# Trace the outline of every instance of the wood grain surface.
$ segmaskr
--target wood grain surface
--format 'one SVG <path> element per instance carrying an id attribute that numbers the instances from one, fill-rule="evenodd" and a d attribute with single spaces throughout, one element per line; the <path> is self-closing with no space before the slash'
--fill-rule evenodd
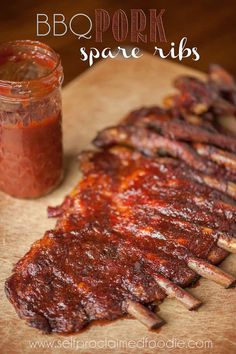
<path id="1" fill-rule="evenodd" d="M 201 353 L 230 354 L 236 352 L 236 289 L 226 290 L 208 280 L 200 279 L 200 286 L 188 290 L 205 304 L 196 312 L 189 312 L 173 299 L 166 299 L 160 307 L 160 314 L 168 323 L 158 331 L 148 331 L 134 319 L 119 320 L 103 326 L 97 325 L 90 326 L 87 330 L 73 336 L 43 335 L 37 330 L 31 328 L 18 318 L 12 306 L 7 300 L 4 293 L 4 281 L 10 275 L 12 267 L 25 253 L 33 242 L 41 237 L 45 230 L 54 227 L 55 220 L 47 220 L 46 211 L 46 206 L 58 204 L 79 179 L 80 175 L 76 161 L 76 157 L 79 151 L 90 147 L 89 143 L 99 128 L 114 124 L 126 113 L 130 110 L 140 106 L 161 103 L 162 99 L 166 94 L 171 92 L 171 83 L 175 75 L 196 73 L 191 69 L 168 62 L 159 60 L 149 55 L 145 55 L 141 60 L 109 60 L 101 62 L 65 87 L 63 93 L 64 119 L 65 175 L 64 180 L 60 187 L 48 196 L 35 200 L 17 200 L 0 193 L 1 287 L 0 324 L 0 354 L 25 353 L 84 353 L 152 353 L 156 352 L 171 353 L 188 353 L 192 350 Z M 236 255 L 230 255 L 220 267 L 236 276 Z M 182 341 L 182 348 L 171 349 L 171 343 Z M 210 341 L 210 348 L 204 348 L 204 340 Z M 129 341 L 136 341 L 133 348 Z M 188 348 L 194 344 L 196 349 Z M 103 349 L 104 341 L 108 344 Z M 141 343 L 146 343 L 144 349 Z"/>

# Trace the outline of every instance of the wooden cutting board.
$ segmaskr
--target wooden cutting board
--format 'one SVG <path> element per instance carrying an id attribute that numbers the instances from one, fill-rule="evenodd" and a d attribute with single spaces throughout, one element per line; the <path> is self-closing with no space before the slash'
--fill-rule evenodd
<path id="1" fill-rule="evenodd" d="M 49 195 L 37 200 L 17 200 L 0 193 L 1 287 L 0 324 L 0 352 L 4 354 L 25 353 L 64 353 L 71 352 L 90 353 L 111 352 L 124 353 L 153 353 L 159 351 L 166 353 L 188 353 L 193 347 L 199 353 L 222 353 L 227 354 L 236 352 L 236 290 L 232 289 L 226 290 L 208 280 L 200 279 L 200 286 L 188 290 L 201 300 L 204 304 L 197 312 L 189 312 L 173 299 L 166 299 L 160 307 L 160 314 L 168 323 L 156 332 L 150 332 L 134 319 L 120 320 L 104 325 L 93 325 L 87 330 L 79 334 L 71 336 L 43 335 L 37 330 L 30 328 L 21 320 L 17 316 L 12 306 L 7 300 L 4 293 L 4 281 L 10 275 L 12 267 L 25 253 L 33 242 L 42 237 L 45 231 L 54 226 L 56 220 L 47 220 L 46 206 L 59 204 L 66 195 L 80 178 L 76 157 L 79 152 L 90 147 L 89 143 L 99 129 L 117 123 L 123 115 L 136 107 L 161 103 L 164 96 L 172 91 L 171 84 L 173 79 L 180 74 L 191 74 L 202 75 L 188 68 L 145 54 L 141 59 L 135 60 L 107 60 L 99 63 L 66 86 L 63 91 L 64 121 L 65 175 L 64 181 L 58 189 Z M 230 255 L 220 267 L 236 276 L 236 255 Z"/>

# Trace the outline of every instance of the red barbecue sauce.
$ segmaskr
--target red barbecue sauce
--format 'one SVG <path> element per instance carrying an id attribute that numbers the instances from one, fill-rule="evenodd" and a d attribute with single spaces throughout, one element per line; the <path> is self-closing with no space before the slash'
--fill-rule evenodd
<path id="1" fill-rule="evenodd" d="M 61 127 L 61 100 L 60 89 L 63 78 L 63 74 L 59 56 L 44 44 L 38 42 L 24 41 L 15 41 L 0 46 L 0 189 L 10 195 L 21 198 L 32 198 L 39 197 L 51 191 L 61 181 L 63 166 L 62 132 Z"/>

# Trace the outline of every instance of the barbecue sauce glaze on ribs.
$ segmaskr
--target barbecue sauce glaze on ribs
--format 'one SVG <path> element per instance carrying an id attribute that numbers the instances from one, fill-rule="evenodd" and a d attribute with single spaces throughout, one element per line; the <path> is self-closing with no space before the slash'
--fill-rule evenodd
<path id="1" fill-rule="evenodd" d="M 184 288 L 197 279 L 196 274 L 186 266 L 186 259 L 193 254 L 216 263 L 228 253 L 216 246 L 219 228 L 226 229 L 228 213 L 219 206 L 224 196 L 206 186 L 199 185 L 190 179 L 185 165 L 177 164 L 175 160 L 168 159 L 152 160 L 124 148 L 114 148 L 113 150 L 96 153 L 84 153 L 81 157 L 81 166 L 84 176 L 82 180 L 67 199 L 65 205 L 50 211 L 61 215 L 58 220 L 56 229 L 46 233 L 43 239 L 35 243 L 30 251 L 17 265 L 6 285 L 8 295 L 21 317 L 27 320 L 29 324 L 45 331 L 62 332 L 75 332 L 91 321 L 97 319 L 114 319 L 125 313 L 125 300 L 130 299 L 145 303 L 163 299 L 165 295 L 155 282 L 154 277 L 158 272 Z M 195 215 L 196 224 L 185 220 L 184 215 L 191 212 Z M 213 231 L 207 226 L 215 221 L 220 226 Z M 235 214 L 229 205 L 229 218 Z M 216 211 L 211 210 L 216 205 Z M 197 200 L 201 201 L 200 207 Z"/>
<path id="2" fill-rule="evenodd" d="M 214 77 L 214 94 L 209 95 L 201 103 L 201 94 L 194 100 L 183 92 L 190 85 L 205 95 L 210 88 L 189 79 L 179 83 L 183 98 L 170 98 L 176 105 L 168 110 L 157 107 L 146 108 L 133 112 L 117 126 L 100 132 L 95 140 L 95 144 L 104 150 L 96 152 L 89 151 L 81 153 L 80 162 L 83 178 L 59 207 L 49 207 L 49 216 L 58 218 L 55 229 L 46 232 L 42 239 L 34 243 L 29 252 L 18 262 L 6 283 L 6 293 L 20 317 L 33 327 L 40 329 L 44 332 L 73 333 L 95 320 L 112 320 L 127 314 L 127 301 L 131 300 L 151 307 L 154 302 L 163 300 L 166 294 L 155 279 L 159 274 L 182 288 L 196 281 L 199 275 L 188 266 L 189 259 L 203 260 L 216 265 L 229 254 L 218 246 L 218 240 L 223 237 L 229 240 L 234 235 L 236 208 L 234 195 L 236 138 L 222 131 L 213 119 L 214 107 L 232 111 L 235 87 L 230 87 L 227 78 L 220 81 L 219 74 Z M 214 151 L 214 160 L 211 154 L 206 157 L 198 152 L 195 144 L 208 142 Z M 229 98 L 221 103 L 222 85 Z"/>

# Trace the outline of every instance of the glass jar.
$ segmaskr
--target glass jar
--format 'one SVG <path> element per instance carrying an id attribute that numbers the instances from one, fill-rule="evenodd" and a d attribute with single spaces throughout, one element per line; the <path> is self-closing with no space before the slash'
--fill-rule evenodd
<path id="1" fill-rule="evenodd" d="M 62 177 L 63 165 L 62 135 L 61 120 L 61 87 L 63 80 L 63 71 L 59 55 L 46 45 L 35 41 L 24 40 L 5 43 L 0 46 L 0 189 L 12 196 L 22 198 L 35 198 L 49 193 L 60 181 Z"/>

